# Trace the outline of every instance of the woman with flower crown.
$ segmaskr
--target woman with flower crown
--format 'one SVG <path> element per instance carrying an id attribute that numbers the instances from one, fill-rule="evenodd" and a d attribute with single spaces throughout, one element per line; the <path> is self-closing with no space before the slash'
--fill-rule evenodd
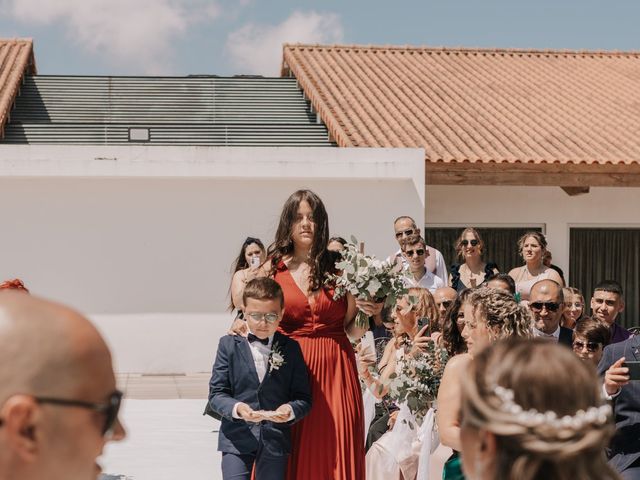
<path id="1" fill-rule="evenodd" d="M 461 444 L 464 473 L 471 480 L 566 480 L 570 479 L 593 480 L 612 480 L 621 478 L 607 463 L 605 449 L 614 433 L 611 406 L 602 398 L 601 385 L 593 366 L 580 360 L 567 349 L 541 339 L 525 341 L 511 340 L 500 342 L 476 355 L 463 376 L 461 404 Z M 540 365 L 555 365 L 552 372 Z"/>
<path id="2" fill-rule="evenodd" d="M 519 304 L 509 292 L 486 287 L 482 287 L 472 292 L 464 306 L 465 325 L 462 332 L 468 351 L 451 358 L 445 368 L 437 399 L 438 408 L 437 423 L 441 443 L 453 449 L 454 453 L 445 464 L 443 474 L 444 480 L 458 480 L 463 478 L 459 453 L 461 449 L 460 426 L 461 385 L 463 376 L 476 355 L 486 347 L 497 340 L 516 337 L 525 338 L 532 338 L 532 317 L 528 308 Z"/>

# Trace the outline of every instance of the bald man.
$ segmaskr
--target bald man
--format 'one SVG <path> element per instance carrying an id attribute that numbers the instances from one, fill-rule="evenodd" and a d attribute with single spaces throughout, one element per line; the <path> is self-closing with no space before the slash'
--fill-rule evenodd
<path id="1" fill-rule="evenodd" d="M 21 293 L 0 291 L 0 480 L 57 480 L 96 479 L 101 470 L 96 461 L 107 441 L 118 441 L 124 438 L 125 432 L 117 417 L 121 394 L 117 389 L 109 350 L 101 336 L 92 324 L 80 314 L 66 307 Z"/>
<path id="2" fill-rule="evenodd" d="M 457 291 L 450 287 L 443 287 L 436 289 L 433 295 L 435 302 L 439 312 L 441 325 L 444 320 L 447 309 L 453 302 L 457 297 Z"/>
<path id="3" fill-rule="evenodd" d="M 564 305 L 564 301 L 562 287 L 555 280 L 545 279 L 539 281 L 534 284 L 531 290 L 528 305 L 534 317 L 534 323 L 533 332 L 535 336 L 549 339 L 572 348 L 572 330 L 559 325 L 563 313 Z"/>

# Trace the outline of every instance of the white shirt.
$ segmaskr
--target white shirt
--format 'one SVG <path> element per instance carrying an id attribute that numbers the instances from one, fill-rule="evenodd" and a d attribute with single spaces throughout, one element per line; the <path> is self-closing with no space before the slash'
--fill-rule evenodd
<path id="1" fill-rule="evenodd" d="M 448 273 L 445 261 L 443 256 L 441 252 L 433 247 L 427 246 L 426 248 L 429 252 L 429 256 L 433 256 L 435 259 L 435 271 L 431 272 L 437 277 L 441 279 L 443 283 L 443 286 L 447 286 L 448 278 Z M 395 254 L 387 258 L 387 261 L 392 262 L 396 258 L 400 258 L 403 263 L 403 265 L 408 266 L 408 262 L 402 253 L 401 248 L 395 252 Z M 427 259 L 425 259 L 425 267 L 428 267 Z"/>
<path id="2" fill-rule="evenodd" d="M 415 279 L 412 273 L 410 271 L 405 277 L 405 283 L 408 288 L 412 288 L 412 287 L 428 289 L 432 294 L 439 288 L 445 287 L 446 285 L 440 278 L 436 276 L 432 273 L 427 270 L 424 276 L 417 281 Z"/>
<path id="3" fill-rule="evenodd" d="M 259 381 L 262 382 L 267 372 L 269 364 L 268 365 L 274 335 L 271 335 L 266 345 L 258 341 L 248 342 Z M 237 411 L 237 407 L 242 402 L 239 402 L 234 405 L 232 412 L 232 416 L 235 418 L 241 418 Z M 291 409 L 291 414 L 288 421 L 295 419 L 295 415 Z"/>
<path id="4" fill-rule="evenodd" d="M 539 330 L 535 327 L 533 327 L 533 332 L 535 337 L 545 338 L 557 342 L 559 341 L 560 330 L 560 326 L 558 326 L 558 327 L 552 334 L 548 334 Z"/>

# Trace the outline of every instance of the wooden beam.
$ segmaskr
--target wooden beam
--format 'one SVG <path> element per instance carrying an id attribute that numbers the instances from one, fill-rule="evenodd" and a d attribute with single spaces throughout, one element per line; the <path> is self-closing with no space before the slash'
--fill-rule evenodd
<path id="1" fill-rule="evenodd" d="M 584 194 L 588 194 L 590 190 L 590 187 L 586 186 L 588 187 L 561 187 L 563 191 L 565 191 L 566 194 L 570 196 L 576 196 Z"/>
<path id="2" fill-rule="evenodd" d="M 428 185 L 499 185 L 522 186 L 595 187 L 640 187 L 640 164 L 570 164 L 548 163 L 510 163 L 432 162 L 427 160 L 425 167 L 425 180 Z"/>

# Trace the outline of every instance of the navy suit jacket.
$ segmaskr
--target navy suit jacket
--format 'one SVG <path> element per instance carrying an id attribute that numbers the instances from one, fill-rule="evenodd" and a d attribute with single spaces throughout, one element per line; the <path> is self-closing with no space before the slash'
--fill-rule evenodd
<path id="1" fill-rule="evenodd" d="M 572 348 L 573 342 L 573 330 L 561 326 L 560 329 L 559 338 L 558 343 L 569 347 Z"/>
<path id="2" fill-rule="evenodd" d="M 264 452 L 271 456 L 287 455 L 290 451 L 290 425 L 300 420 L 311 410 L 311 395 L 308 371 L 299 345 L 296 341 L 276 332 L 272 344 L 272 352 L 277 347 L 284 359 L 284 363 L 277 369 L 272 369 L 269 365 L 262 383 L 258 377 L 248 341 L 245 337 L 228 335 L 221 338 L 219 344 L 210 382 L 209 406 L 222 417 L 220 431 L 218 437 L 218 450 L 222 452 L 241 454 L 256 453 L 261 443 Z M 296 419 L 287 423 L 277 423 L 266 421 L 255 423 L 233 418 L 232 412 L 234 405 L 239 402 L 245 403 L 255 410 L 274 410 L 287 402 L 292 408 Z"/>
<path id="3" fill-rule="evenodd" d="M 640 381 L 631 381 L 630 383 L 622 387 L 620 394 L 613 399 L 616 428 L 616 433 L 607 452 L 612 466 L 620 473 L 640 458 Z M 603 375 L 610 366 L 623 356 L 629 361 L 640 361 L 640 336 L 634 336 L 622 342 L 608 345 L 604 350 L 603 355 L 598 367 L 599 374 Z"/>

